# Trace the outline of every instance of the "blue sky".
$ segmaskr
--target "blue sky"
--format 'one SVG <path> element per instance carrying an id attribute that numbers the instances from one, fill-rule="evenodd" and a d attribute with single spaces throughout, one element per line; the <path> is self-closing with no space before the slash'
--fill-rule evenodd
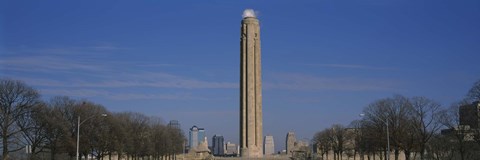
<path id="1" fill-rule="evenodd" d="M 215 134 L 223 134 L 227 141 L 238 142 L 239 78 L 239 39 L 241 15 L 244 9 L 251 8 L 256 10 L 261 24 L 263 81 L 264 134 L 274 135 L 277 150 L 283 148 L 287 131 L 295 131 L 298 139 L 311 138 L 315 132 L 336 123 L 347 124 L 358 117 L 364 107 L 374 100 L 398 94 L 409 96 L 427 96 L 447 106 L 463 97 L 474 82 L 480 79 L 480 1 L 474 0 L 453 1 L 447 0 L 371 0 L 265 1 L 188 1 L 184 0 L 167 2 L 154 0 L 136 1 L 27 1 L 7 0 L 0 2 L 0 76 L 22 80 L 40 90 L 45 100 L 56 95 L 64 95 L 79 99 L 84 98 L 102 104 L 111 111 L 134 111 L 161 117 L 166 121 L 173 119 L 179 120 L 184 130 L 194 125 L 206 128 L 209 139 Z"/>

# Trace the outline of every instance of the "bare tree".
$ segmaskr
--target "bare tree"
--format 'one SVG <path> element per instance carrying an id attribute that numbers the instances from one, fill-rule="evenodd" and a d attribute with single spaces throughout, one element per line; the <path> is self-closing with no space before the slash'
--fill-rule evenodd
<path id="1" fill-rule="evenodd" d="M 125 153 L 127 159 L 140 159 L 147 158 L 162 159 L 166 157 L 170 159 L 176 159 L 175 155 L 182 152 L 185 137 L 181 129 L 166 127 L 160 117 L 148 117 L 140 113 L 109 113 L 107 109 L 101 105 L 85 100 L 78 101 L 67 97 L 54 97 L 47 103 L 42 102 L 37 91 L 20 81 L 5 79 L 0 79 L 0 132 L 3 154 L 1 159 L 16 159 L 15 155 L 9 153 L 21 150 L 28 144 L 32 149 L 31 159 L 39 159 L 35 155 L 41 152 L 50 152 L 50 160 L 56 159 L 58 153 L 67 153 L 72 159 L 76 153 L 76 138 L 80 136 L 80 153 L 85 156 L 92 155 L 98 159 L 102 159 L 107 156 L 111 160 L 113 152 L 117 154 L 118 159 L 124 159 Z M 78 117 L 82 118 L 80 134 L 77 136 L 78 126 Z M 106 118 L 99 115 L 104 113 L 111 115 Z"/>
<path id="2" fill-rule="evenodd" d="M 331 147 L 332 145 L 330 137 L 331 137 L 331 132 L 328 130 L 330 129 L 325 129 L 321 131 L 316 133 L 314 136 L 314 140 L 317 145 L 317 146 L 320 151 L 322 159 L 328 159 L 328 154 L 332 147 Z"/>
<path id="3" fill-rule="evenodd" d="M 156 149 L 155 148 L 154 154 L 161 156 L 166 156 L 173 159 L 176 159 L 176 154 L 182 153 L 183 146 L 184 140 L 185 142 L 185 137 L 183 133 L 179 128 L 169 127 L 165 126 L 162 122 L 157 122 L 152 124 L 150 128 L 152 133 L 153 134 L 150 135 L 155 137 L 153 142 Z"/>
<path id="4" fill-rule="evenodd" d="M 123 159 L 124 157 L 128 159 L 133 153 L 134 151 L 133 142 L 133 138 L 131 134 L 131 118 L 130 118 L 133 113 L 129 112 L 122 112 L 120 113 L 115 113 L 114 112 L 113 117 L 116 122 L 118 132 L 115 133 L 115 140 L 117 141 L 115 145 L 114 146 L 114 150 L 118 155 L 118 160 Z"/>
<path id="5" fill-rule="evenodd" d="M 123 152 L 126 144 L 122 143 L 126 137 L 125 129 L 122 124 L 118 115 L 119 114 L 111 113 L 111 115 L 110 115 L 105 119 L 108 126 L 108 128 L 107 132 L 104 132 L 102 136 L 105 139 L 106 145 L 105 151 L 108 156 L 108 159 L 111 160 L 112 158 L 112 154 L 116 153 L 119 159 L 121 158 Z"/>
<path id="6" fill-rule="evenodd" d="M 54 160 L 57 153 L 60 152 L 68 152 L 69 145 L 70 147 L 72 142 L 73 144 L 73 139 L 69 133 L 69 124 L 72 124 L 68 120 L 65 113 L 66 108 L 74 108 L 76 101 L 68 97 L 64 96 L 62 97 L 58 96 L 51 99 L 48 104 L 49 107 L 45 111 L 46 113 L 43 119 L 46 124 L 46 128 L 45 132 L 46 136 L 46 146 L 50 151 L 50 159 Z"/>
<path id="7" fill-rule="evenodd" d="M 40 96 L 36 90 L 22 82 L 22 81 L 6 79 L 0 79 L 0 135 L 2 139 L 3 147 L 3 152 L 2 150 L 4 160 L 9 159 L 9 153 L 22 149 L 23 146 L 20 145 L 20 141 L 18 138 L 21 131 L 22 133 L 21 127 L 19 127 L 17 123 L 19 119 L 25 114 L 29 113 L 34 106 L 38 105 L 40 101 L 39 98 Z"/>
<path id="8" fill-rule="evenodd" d="M 30 159 L 36 159 L 37 154 L 44 150 L 47 139 L 46 129 L 48 124 L 45 120 L 49 116 L 46 105 L 43 102 L 38 105 L 33 107 L 28 113 L 24 114 L 18 119 L 17 123 L 20 128 L 22 132 L 21 133 L 23 140 L 20 141 L 24 143 L 24 146 L 29 145 L 31 148 Z"/>
<path id="9" fill-rule="evenodd" d="M 467 96 L 467 100 L 468 98 L 471 102 L 476 101 L 480 101 L 480 80 L 476 81 L 478 82 L 475 82 L 471 89 L 468 91 Z"/>
<path id="10" fill-rule="evenodd" d="M 388 122 L 391 127 L 391 121 L 392 115 L 393 100 L 388 98 L 385 99 L 381 99 L 376 101 L 372 103 L 364 109 L 364 114 L 365 114 L 363 122 L 364 122 L 364 128 L 370 138 L 368 139 L 373 140 L 379 138 L 377 142 L 377 146 L 383 149 L 384 153 L 384 157 L 386 157 L 388 148 L 387 147 L 387 139 L 392 139 L 392 131 L 395 128 L 389 127 L 388 131 L 390 133 L 388 137 L 386 137 L 387 130 L 386 126 Z"/>
<path id="11" fill-rule="evenodd" d="M 395 158 L 395 160 L 398 160 L 400 150 L 404 149 L 404 153 L 407 160 L 411 159 L 410 158 L 410 154 L 415 146 L 415 140 L 416 133 L 412 131 L 411 123 L 412 107 L 409 99 L 403 96 L 399 95 L 395 95 L 392 100 L 392 106 L 388 107 L 389 111 L 388 113 L 390 117 L 388 119 L 390 132 Z"/>
<path id="12" fill-rule="evenodd" d="M 151 133 L 150 135 L 153 140 L 154 151 L 153 155 L 154 159 L 158 159 L 163 156 L 165 156 L 167 152 L 168 152 L 166 147 L 164 146 L 167 146 L 170 139 L 165 139 L 167 138 L 166 136 L 167 134 L 165 128 L 167 128 L 163 125 L 159 123 L 155 123 L 157 124 L 152 124 L 151 129 Z"/>
<path id="13" fill-rule="evenodd" d="M 351 132 L 347 132 L 348 137 L 350 142 L 351 142 L 351 146 L 353 151 L 353 159 L 356 160 L 356 156 L 359 151 L 362 157 L 361 143 L 363 136 L 362 138 L 362 133 L 360 128 L 361 126 L 361 121 L 359 120 L 355 120 L 350 123 L 349 127 L 353 129 Z"/>
<path id="14" fill-rule="evenodd" d="M 430 99 L 423 97 L 412 97 L 411 101 L 413 109 L 413 124 L 412 122 L 413 131 L 418 133 L 418 137 L 420 156 L 422 160 L 425 159 L 425 153 L 427 142 L 442 128 L 439 118 L 439 114 L 441 107 L 438 103 Z"/>
<path id="15" fill-rule="evenodd" d="M 103 114 L 108 114 L 105 108 L 102 106 L 86 100 L 82 100 L 82 103 L 76 105 L 76 114 L 81 117 L 83 123 L 81 124 L 80 128 L 80 153 L 86 155 L 90 154 L 98 158 L 104 156 L 107 146 L 106 138 L 104 138 L 108 132 L 110 126 L 106 122 L 106 117 L 100 116 Z"/>
<path id="16" fill-rule="evenodd" d="M 400 95 L 396 95 L 392 98 L 387 98 L 378 100 L 372 103 L 364 109 L 364 128 L 367 133 L 364 134 L 371 136 L 384 137 L 386 136 L 386 126 L 388 122 L 388 128 L 389 136 L 378 143 L 381 143 L 377 146 L 387 146 L 384 150 L 385 157 L 390 155 L 387 153 L 391 150 L 395 151 L 394 152 L 395 158 L 397 160 L 400 152 L 400 150 L 404 150 L 406 158 L 409 159 L 409 152 L 413 150 L 415 139 L 415 134 L 414 136 L 410 129 L 412 127 L 410 126 L 412 110 L 411 104 L 407 98 Z M 384 140 L 388 138 L 391 143 L 388 147 Z M 389 151 L 388 148 L 392 148 Z"/>
<path id="17" fill-rule="evenodd" d="M 170 155 L 174 155 L 175 156 L 176 154 L 183 153 L 183 146 L 186 139 L 185 135 L 179 128 L 167 127 L 166 129 L 168 133 L 169 133 L 167 137 L 163 137 L 166 138 L 167 138 L 171 137 L 172 141 L 172 143 L 170 149 Z M 176 160 L 176 157 L 175 158 Z"/>
<path id="18" fill-rule="evenodd" d="M 339 124 L 333 124 L 330 130 L 331 134 L 331 140 L 334 153 L 338 156 L 336 156 L 339 160 L 342 159 L 343 159 L 343 153 L 345 149 L 346 137 L 346 131 L 344 126 Z"/>
<path id="19" fill-rule="evenodd" d="M 476 129 L 472 129 L 473 137 L 474 141 L 478 144 L 476 145 L 480 147 L 480 128 L 474 128 Z"/>
<path id="20" fill-rule="evenodd" d="M 63 150 L 72 158 L 75 157 L 76 153 L 76 146 L 77 124 L 77 119 L 78 113 L 77 109 L 79 105 L 81 102 L 67 98 L 65 101 L 64 105 L 58 105 L 58 113 L 59 111 L 61 115 L 60 118 L 66 121 L 64 121 L 66 126 L 65 137 L 61 145 Z"/>
<path id="21" fill-rule="evenodd" d="M 439 134 L 436 134 L 431 137 L 430 141 L 427 142 L 426 147 L 427 155 L 423 157 L 425 158 L 435 160 L 452 160 L 454 157 L 454 152 L 452 149 L 452 145 L 454 145 L 450 137 Z"/>
<path id="22" fill-rule="evenodd" d="M 346 130 L 344 126 L 339 124 L 335 124 L 328 128 L 327 128 L 321 131 L 322 132 L 317 132 L 314 137 L 313 140 L 317 145 L 321 151 L 321 154 L 323 158 L 325 154 L 326 155 L 326 159 L 328 159 L 328 154 L 330 150 L 332 150 L 334 154 L 334 159 L 342 159 L 343 154 L 345 150 L 347 138 L 347 134 Z"/>
<path id="23" fill-rule="evenodd" d="M 411 158 L 412 153 L 416 153 L 414 154 L 415 156 L 417 151 L 418 152 L 420 144 L 419 140 L 420 138 L 420 131 L 415 128 L 414 125 L 413 121 L 411 116 L 410 116 L 405 119 L 406 122 L 404 126 L 402 131 L 402 135 L 398 138 L 400 138 L 399 142 L 399 148 L 403 150 L 404 154 L 406 160 L 410 160 L 412 157 Z"/>
<path id="24" fill-rule="evenodd" d="M 132 157 L 132 159 L 138 159 L 148 154 L 153 147 L 150 145 L 152 144 L 149 138 L 151 133 L 149 133 L 150 129 L 150 118 L 140 113 L 130 112 L 126 112 L 118 115 L 122 117 L 123 126 L 125 127 L 126 137 L 124 145 L 126 146 L 125 151 L 128 157 Z"/>

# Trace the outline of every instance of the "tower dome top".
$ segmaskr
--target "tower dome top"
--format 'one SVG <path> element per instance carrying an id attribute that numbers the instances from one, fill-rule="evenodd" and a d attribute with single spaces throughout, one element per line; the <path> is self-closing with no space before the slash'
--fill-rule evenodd
<path id="1" fill-rule="evenodd" d="M 256 14 L 254 10 L 252 9 L 245 9 L 242 16 L 244 18 L 256 18 Z"/>

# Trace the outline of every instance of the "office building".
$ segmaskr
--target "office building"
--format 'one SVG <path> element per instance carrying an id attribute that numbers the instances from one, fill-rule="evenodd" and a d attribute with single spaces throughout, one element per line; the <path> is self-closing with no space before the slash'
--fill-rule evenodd
<path id="1" fill-rule="evenodd" d="M 224 137 L 220 135 L 214 135 L 212 139 L 212 152 L 214 156 L 223 156 L 224 154 L 224 149 L 225 145 L 224 144 Z"/>
<path id="2" fill-rule="evenodd" d="M 172 128 L 181 129 L 181 128 L 180 124 L 178 120 L 170 120 L 170 121 L 167 126 Z"/>
<path id="3" fill-rule="evenodd" d="M 460 125 L 462 126 L 466 126 L 468 125 L 470 129 L 480 129 L 480 102 L 478 101 L 465 105 L 459 107 L 459 113 Z"/>
<path id="4" fill-rule="evenodd" d="M 194 126 L 190 128 L 189 135 L 189 146 L 191 149 L 196 147 L 203 142 L 206 138 L 205 133 L 205 129 L 203 128 L 199 128 L 196 126 Z"/>

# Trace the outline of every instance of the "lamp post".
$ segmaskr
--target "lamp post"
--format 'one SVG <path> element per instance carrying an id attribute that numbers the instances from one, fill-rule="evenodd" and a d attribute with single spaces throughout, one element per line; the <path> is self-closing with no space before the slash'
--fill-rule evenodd
<path id="1" fill-rule="evenodd" d="M 187 155 L 185 155 L 186 149 L 186 141 L 187 140 L 183 139 L 183 148 L 182 152 L 183 156 L 183 160 L 185 160 L 185 156 Z"/>
<path id="2" fill-rule="evenodd" d="M 386 124 L 386 128 L 387 140 L 387 154 L 386 156 L 387 160 L 390 160 L 390 147 L 389 138 L 389 134 L 388 117 L 384 120 L 377 116 L 374 116 L 379 119 Z M 360 113 L 360 117 L 364 117 L 366 115 L 362 113 L 361 115 Z"/>
<path id="3" fill-rule="evenodd" d="M 88 120 L 93 119 L 91 118 L 95 117 L 99 115 L 93 115 L 89 117 L 82 121 L 81 120 L 80 116 L 78 116 L 77 123 L 77 136 L 76 151 L 76 160 L 79 160 L 79 148 L 80 132 L 80 125 L 87 121 Z M 106 117 L 108 115 L 106 114 L 101 114 L 102 117 Z"/>

